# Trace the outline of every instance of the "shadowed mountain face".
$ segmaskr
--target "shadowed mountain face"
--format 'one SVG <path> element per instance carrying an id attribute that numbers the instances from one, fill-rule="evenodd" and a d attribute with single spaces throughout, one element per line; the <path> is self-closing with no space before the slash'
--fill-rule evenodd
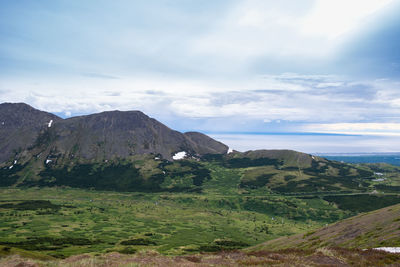
<path id="1" fill-rule="evenodd" d="M 43 153 L 53 157 L 68 159 L 77 158 L 87 160 L 100 160 L 118 158 L 126 158 L 133 155 L 144 154 L 157 154 L 166 159 L 171 159 L 176 152 L 184 151 L 189 155 L 213 153 L 227 153 L 227 146 L 209 137 L 199 133 L 189 133 L 185 134 L 172 130 L 156 120 L 151 118 L 139 111 L 112 111 L 66 119 L 62 119 L 52 114 L 37 110 L 25 104 L 13 104 L 5 103 L 0 105 L 0 163 L 12 160 L 16 157 L 27 157 Z"/>
<path id="2" fill-rule="evenodd" d="M 46 131 L 51 120 L 53 125 L 53 123 L 62 119 L 53 114 L 37 110 L 26 104 L 22 103 L 4 103 L 0 105 L 0 164 L 8 160 L 15 155 L 24 151 L 33 146 L 40 133 Z"/>
<path id="3" fill-rule="evenodd" d="M 228 151 L 224 145 L 223 150 L 222 149 L 221 144 L 220 142 L 215 142 L 215 140 L 206 135 L 203 134 L 198 132 L 185 132 L 185 137 L 189 139 L 191 144 L 199 154 L 221 154 L 221 150 L 224 154 Z"/>

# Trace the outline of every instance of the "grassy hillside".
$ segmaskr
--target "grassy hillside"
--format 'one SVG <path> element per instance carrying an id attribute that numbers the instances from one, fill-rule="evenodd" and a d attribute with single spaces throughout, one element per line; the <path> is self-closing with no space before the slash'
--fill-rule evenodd
<path id="1" fill-rule="evenodd" d="M 277 195 L 224 194 L 206 189 L 204 193 L 124 193 L 76 189 L 49 188 L 15 189 L 0 189 L 0 245 L 13 249 L 20 249 L 60 258 L 83 253 L 98 253 L 117 252 L 129 254 L 146 249 L 152 249 L 164 254 L 184 254 L 200 252 L 216 252 L 222 250 L 233 250 L 255 245 L 284 236 L 308 233 L 325 225 L 352 216 L 355 212 L 341 208 L 319 197 L 311 199 Z"/>
<path id="2" fill-rule="evenodd" d="M 321 227 L 358 214 L 400 203 L 398 187 L 400 183 L 400 171 L 391 165 L 356 165 L 339 163 L 293 151 L 262 150 L 224 155 L 212 155 L 173 162 L 160 159 L 156 155 L 134 156 L 127 159 L 111 160 L 107 162 L 81 162 L 77 160 L 66 162 L 43 162 L 39 159 L 24 164 L 16 163 L 11 167 L 0 168 L 0 231 L 0 245 L 9 251 L 20 250 L 39 253 L 49 256 L 62 258 L 83 253 L 107 253 L 116 252 L 130 254 L 149 249 L 165 254 L 177 255 L 204 252 L 230 251 L 255 245 L 284 236 L 309 233 Z"/>
<path id="3" fill-rule="evenodd" d="M 0 245 L 7 247 L 39 252 L 50 256 L 63 258 L 72 255 L 91 252 L 96 253 L 103 253 L 115 251 L 128 254 L 145 249 L 153 249 L 165 254 L 183 254 L 204 251 L 232 250 L 253 245 L 282 236 L 311 231 L 329 222 L 335 221 L 350 215 L 349 211 L 341 210 L 322 200 L 316 201 L 301 200 L 293 197 L 269 196 L 230 195 L 187 193 L 123 193 L 54 188 L 34 189 L 0 189 Z"/>
<path id="4" fill-rule="evenodd" d="M 356 248 L 393 247 L 400 247 L 400 205 L 395 205 L 389 207 L 358 215 L 319 229 L 294 236 L 284 237 L 269 241 L 250 249 L 253 250 L 263 250 L 265 249 L 276 250 L 288 248 L 295 248 L 314 249 L 320 247 L 335 247 Z"/>
<path id="5" fill-rule="evenodd" d="M 204 189 L 235 193 L 252 193 L 257 192 L 261 194 L 269 193 L 291 195 L 303 195 L 321 193 L 366 193 L 375 191 L 396 194 L 400 192 L 400 168 L 384 164 L 358 165 L 336 162 L 298 152 L 287 150 L 259 150 L 242 153 L 237 152 L 224 155 L 220 154 L 203 156 L 180 161 L 161 160 L 157 155 L 135 155 L 127 158 L 102 161 L 85 161 L 81 159 L 54 159 L 45 161 L 38 156 L 26 163 L 16 161 L 10 162 L 0 169 L 0 186 L 26 187 L 39 186 L 44 187 L 65 186 L 89 189 L 132 192 L 200 192 Z M 232 181 L 225 179 L 225 183 L 219 183 L 226 173 L 230 177 L 236 176 Z M 217 170 L 222 176 L 212 180 L 212 172 Z"/>

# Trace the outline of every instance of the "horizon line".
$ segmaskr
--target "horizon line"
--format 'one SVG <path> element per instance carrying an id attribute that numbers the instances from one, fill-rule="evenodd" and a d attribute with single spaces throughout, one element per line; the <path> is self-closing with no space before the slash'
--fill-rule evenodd
<path id="1" fill-rule="evenodd" d="M 308 136 L 306 135 L 315 136 L 364 136 L 360 134 L 353 134 L 335 133 L 331 133 L 311 132 L 263 132 L 251 131 L 247 132 L 235 131 L 205 131 L 202 133 L 209 134 L 219 134 L 240 135 L 299 135 Z"/>

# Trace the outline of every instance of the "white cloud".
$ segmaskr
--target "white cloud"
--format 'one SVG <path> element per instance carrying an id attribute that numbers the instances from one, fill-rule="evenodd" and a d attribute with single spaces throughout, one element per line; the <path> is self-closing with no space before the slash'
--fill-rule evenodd
<path id="1" fill-rule="evenodd" d="M 333 40 L 361 26 L 363 21 L 369 16 L 383 8 L 394 0 L 317 0 L 310 13 L 301 20 L 300 25 L 300 31 L 304 34 L 313 36 L 318 35 Z"/>
<path id="2" fill-rule="evenodd" d="M 307 65 L 310 60 L 327 60 L 333 57 L 342 42 L 352 36 L 345 35 L 361 28 L 370 16 L 388 6 L 394 0 L 320 0 L 294 1 L 249 0 L 236 2 L 215 24 L 214 30 L 207 32 L 192 40 L 190 44 L 191 48 L 188 52 L 194 55 L 205 57 L 211 60 L 210 67 L 218 67 L 222 65 L 231 70 L 238 71 L 244 70 L 261 57 L 271 60 L 275 58 L 286 59 L 290 62 L 297 62 L 301 60 L 303 65 Z"/>
<path id="3" fill-rule="evenodd" d="M 322 82 L 324 83 L 320 83 L 316 85 L 316 88 L 320 88 L 333 87 L 337 87 L 345 85 L 341 82 Z"/>
<path id="4" fill-rule="evenodd" d="M 326 46 L 322 46 L 316 39 L 308 37 L 306 39 L 301 36 L 298 30 L 298 23 L 306 9 L 301 6 L 308 6 L 311 1 L 307 1 L 301 5 L 292 1 L 282 1 L 282 4 L 275 1 L 239 1 L 225 14 L 221 14 L 221 19 L 215 23 L 214 30 L 208 32 L 193 40 L 192 45 L 192 53 L 209 57 L 218 64 L 222 64 L 225 62 L 231 62 L 234 64 L 223 64 L 228 68 L 243 70 L 254 60 L 258 57 L 263 56 L 291 56 L 296 55 L 316 57 L 320 54 L 321 49 L 325 50 Z M 297 12 L 293 10 L 292 6 L 297 7 Z"/>
<path id="5" fill-rule="evenodd" d="M 0 100 L 17 102 L 24 101 L 40 109 L 55 112 L 64 113 L 67 117 L 71 114 L 80 114 L 119 109 L 124 110 L 140 110 L 153 116 L 165 116 L 187 118 L 224 118 L 237 117 L 246 120 L 257 120 L 261 123 L 277 120 L 310 123 L 369 122 L 376 120 L 389 123 L 400 116 L 398 104 L 400 84 L 389 80 L 367 81 L 354 81 L 337 76 L 329 75 L 301 75 L 293 73 L 279 75 L 258 76 L 251 79 L 240 78 L 226 82 L 216 80 L 207 82 L 189 79 L 170 79 L 159 77 L 123 77 L 116 79 L 89 78 L 81 76 L 79 80 L 72 79 L 68 82 L 58 80 L 2 81 L 1 87 L 2 93 Z"/>
<path id="6" fill-rule="evenodd" d="M 303 126 L 303 130 L 311 132 L 331 133 L 346 134 L 371 135 L 381 135 L 396 136 L 400 136 L 400 123 L 383 123 L 375 122 L 373 123 L 340 123 L 318 124 L 310 124 Z"/>

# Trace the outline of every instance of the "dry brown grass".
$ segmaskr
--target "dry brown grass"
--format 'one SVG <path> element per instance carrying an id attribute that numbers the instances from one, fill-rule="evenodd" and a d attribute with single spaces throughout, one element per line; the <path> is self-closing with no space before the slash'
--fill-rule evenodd
<path id="1" fill-rule="evenodd" d="M 386 246 L 398 246 L 400 243 L 400 204 L 366 213 L 344 220 L 338 222 L 327 227 L 320 228 L 319 230 L 311 232 L 307 234 L 300 234 L 292 236 L 275 239 L 248 249 L 246 250 L 277 250 L 290 247 L 295 247 L 304 249 L 309 248 L 314 249 L 322 246 L 334 246 L 352 248 L 364 248 Z"/>
<path id="2" fill-rule="evenodd" d="M 154 251 L 141 251 L 132 255 L 127 255 L 114 252 L 98 256 L 94 256 L 87 254 L 73 256 L 63 260 L 45 261 L 26 259 L 19 256 L 15 255 L 0 259 L 0 266 L 9 267 L 54 267 L 58 266 L 75 267 L 114 267 L 121 266 L 125 267 L 142 266 L 178 266 L 193 267 L 212 266 L 358 266 L 362 267 L 377 266 L 400 266 L 400 254 L 393 254 L 381 251 L 373 250 L 347 249 L 341 248 L 320 248 L 313 250 L 288 249 L 277 251 L 265 251 L 267 250 L 253 252 L 233 251 L 226 252 L 178 256 L 173 257 L 162 255 Z"/>

